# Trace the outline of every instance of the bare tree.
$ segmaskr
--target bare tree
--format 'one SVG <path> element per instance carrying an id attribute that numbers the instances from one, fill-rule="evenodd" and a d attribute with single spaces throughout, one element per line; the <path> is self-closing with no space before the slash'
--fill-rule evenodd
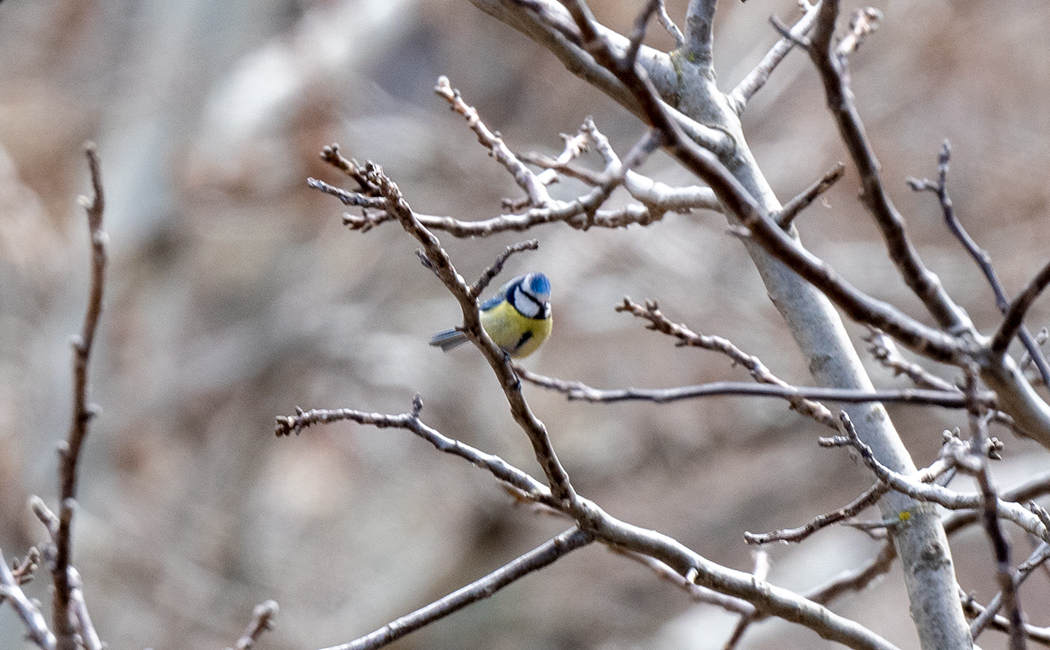
<path id="1" fill-rule="evenodd" d="M 717 88 L 713 55 L 714 0 L 692 0 L 680 30 L 658 0 L 645 3 L 630 34 L 621 35 L 598 23 L 583 0 L 474 0 L 475 5 L 545 46 L 571 71 L 637 115 L 648 128 L 625 156 L 616 153 L 594 123 L 588 119 L 558 157 L 517 156 L 443 77 L 435 89 L 468 123 L 482 145 L 513 177 L 525 196 L 509 202 L 511 213 L 479 222 L 417 213 L 379 165 L 345 159 L 333 145 L 321 155 L 357 185 L 348 191 L 311 178 L 311 185 L 362 211 L 344 218 L 350 229 L 364 231 L 393 220 L 421 244 L 420 256 L 461 306 L 464 333 L 486 357 L 520 427 L 529 438 L 546 479 L 542 483 L 497 458 L 441 434 L 424 423 L 419 396 L 407 414 L 384 415 L 348 409 L 307 411 L 277 419 L 278 436 L 335 419 L 406 429 L 494 474 L 516 497 L 544 505 L 574 521 L 572 529 L 485 578 L 356 641 L 337 646 L 341 650 L 379 647 L 503 586 L 575 548 L 596 541 L 634 556 L 691 592 L 743 615 L 732 645 L 751 621 L 774 615 L 810 628 L 820 635 L 855 648 L 892 647 L 874 633 L 822 606 L 843 591 L 861 588 L 897 558 L 902 564 L 912 615 L 923 649 L 969 648 L 994 611 L 968 625 L 956 579 L 944 522 L 933 503 L 953 510 L 978 511 L 992 546 L 1002 592 L 994 607 L 1004 607 L 1012 647 L 1023 647 L 1027 638 L 1045 638 L 1045 632 L 1025 627 L 1016 587 L 1023 574 L 1013 565 L 1001 525 L 1005 519 L 1042 541 L 1032 563 L 1042 562 L 1049 537 L 1046 515 L 1036 504 L 1026 508 L 995 491 L 986 462 L 1000 453 L 1001 443 L 987 434 L 988 423 L 997 422 L 1050 448 L 1050 409 L 1006 349 L 1020 335 L 1041 382 L 1048 382 L 1047 366 L 1035 340 L 1023 327 L 1026 312 L 1050 280 L 1048 264 L 1017 298 L 1008 301 L 985 256 L 954 217 L 946 183 L 950 156 L 947 143 L 941 155 L 938 181 L 912 181 L 913 189 L 935 192 L 953 231 L 984 269 L 999 298 L 1003 320 L 992 336 L 982 334 L 922 261 L 886 188 L 851 92 L 848 58 L 880 22 L 877 9 L 861 9 L 843 26 L 838 2 L 800 3 L 802 17 L 790 28 L 773 21 L 783 37 L 748 77 L 728 93 Z M 803 539 L 816 529 L 849 518 L 877 502 L 886 546 L 876 559 L 847 580 L 817 588 L 806 596 L 774 587 L 761 577 L 716 565 L 670 537 L 617 520 L 577 492 L 546 431 L 521 392 L 521 379 L 594 403 L 631 400 L 669 401 L 724 394 L 774 395 L 838 434 L 821 442 L 851 448 L 871 470 L 875 484 L 852 504 L 796 530 L 747 536 L 750 543 Z M 747 250 L 813 374 L 817 388 L 791 386 L 726 339 L 701 335 L 668 320 L 654 301 L 640 304 L 628 299 L 618 307 L 686 345 L 718 350 L 749 370 L 758 385 L 723 383 L 659 390 L 599 390 L 576 382 L 541 376 L 517 366 L 489 338 L 478 320 L 479 296 L 513 248 L 473 285 L 464 280 L 437 234 L 471 238 L 558 222 L 580 229 L 652 224 L 665 214 L 699 209 L 722 211 Z M 861 182 L 860 197 L 883 236 L 889 258 L 936 324 L 932 327 L 858 290 L 801 245 L 794 218 L 842 175 L 839 166 L 785 205 L 777 199 L 749 150 L 738 118 L 786 54 L 796 47 L 808 54 L 822 81 L 827 104 Z M 941 458 L 929 468 L 918 470 L 881 403 L 903 401 L 965 409 L 970 415 L 970 433 L 946 433 Z M 835 309 L 872 330 L 872 352 L 885 365 L 915 381 L 916 388 L 902 391 L 875 390 Z M 634 170 L 659 147 L 702 181 L 700 186 L 669 187 Z M 571 201 L 554 200 L 546 188 L 563 175 L 582 180 L 593 188 Z M 671 33 L 678 46 L 668 54 L 642 45 L 654 17 Z M 896 344 L 927 360 L 955 367 L 959 375 L 946 378 L 900 357 Z M 980 493 L 959 493 L 943 485 L 958 471 L 977 477 Z M 588 147 L 598 152 L 605 167 L 589 172 L 574 163 Z M 605 208 L 612 191 L 623 187 L 633 200 L 626 208 Z"/>
<path id="2" fill-rule="evenodd" d="M 877 631 L 830 609 L 836 598 L 862 590 L 899 560 L 909 600 L 907 609 L 923 649 L 970 648 L 986 628 L 1001 630 L 1011 648 L 1050 643 L 1050 630 L 1027 622 L 1021 584 L 1050 558 L 1050 515 L 1032 500 L 1050 493 L 1050 474 L 1042 473 L 1009 490 L 997 489 L 990 462 L 1010 454 L 1009 442 L 1019 434 L 1050 450 L 1050 407 L 1039 392 L 1050 384 L 1050 368 L 1040 348 L 1048 334 L 1028 331 L 1025 317 L 1050 280 L 1049 263 L 1012 299 L 997 278 L 991 259 L 958 218 L 947 185 L 952 150 L 944 142 L 934 179 L 908 179 L 913 191 L 933 196 L 950 231 L 991 285 L 1002 318 L 991 333 L 983 333 L 925 264 L 886 185 L 851 91 L 849 58 L 880 23 L 878 10 L 855 11 L 846 25 L 840 2 L 800 2 L 798 19 L 790 26 L 771 20 L 781 39 L 734 89 L 718 88 L 714 52 L 715 0 L 691 0 L 681 28 L 660 0 L 642 2 L 632 30 L 622 35 L 598 22 L 584 0 L 472 0 L 474 5 L 544 46 L 572 72 L 640 118 L 635 146 L 620 152 L 589 116 L 556 156 L 517 153 L 444 76 L 434 89 L 520 189 L 522 196 L 505 200 L 505 214 L 472 221 L 416 211 L 390 174 L 375 162 L 357 163 L 334 145 L 324 148 L 321 159 L 343 175 L 350 188 L 311 178 L 309 185 L 358 210 L 343 217 L 348 229 L 362 233 L 395 221 L 419 246 L 419 258 L 461 309 L 461 330 L 486 361 L 517 425 L 532 447 L 543 478 L 427 423 L 421 394 L 403 414 L 378 413 L 352 408 L 300 410 L 275 420 L 278 437 L 339 420 L 409 432 L 442 451 L 484 470 L 517 502 L 564 521 L 566 530 L 486 575 L 372 632 L 329 650 L 379 648 L 466 607 L 584 547 L 603 546 L 678 588 L 687 599 L 721 608 L 739 620 L 723 647 L 738 647 L 753 624 L 776 617 L 851 648 L 894 648 Z M 730 235 L 744 245 L 814 378 L 812 387 L 788 382 L 737 342 L 670 319 L 653 298 L 609 305 L 680 346 L 712 351 L 747 371 L 754 382 L 722 381 L 657 389 L 603 388 L 526 369 L 492 341 L 478 317 L 481 301 L 510 258 L 538 248 L 538 239 L 509 246 L 473 282 L 442 239 L 478 239 L 503 233 L 654 227 L 675 228 L 665 215 L 702 211 L 724 214 Z M 633 400 L 660 404 L 728 395 L 779 400 L 829 433 L 816 441 L 829 455 L 844 447 L 870 475 L 870 486 L 846 505 L 793 527 L 769 532 L 739 531 L 754 551 L 754 565 L 743 569 L 720 564 L 668 534 L 617 518 L 578 490 L 571 464 L 560 461 L 556 433 L 571 424 L 541 420 L 526 397 L 524 383 L 563 395 L 568 400 L 606 404 Z M 75 567 L 73 549 L 80 461 L 96 410 L 89 400 L 89 371 L 107 272 L 103 187 L 98 157 L 89 145 L 88 157 L 93 196 L 85 200 L 92 253 L 90 289 L 81 332 L 73 341 L 73 401 L 68 436 L 59 446 L 57 507 L 30 500 L 46 539 L 10 564 L 0 555 L 0 604 L 10 603 L 30 643 L 44 650 L 105 647 L 87 610 L 91 592 Z M 749 148 L 739 117 L 793 49 L 809 56 L 850 163 L 834 166 L 789 201 L 780 202 Z M 884 239 L 886 255 L 925 312 L 919 319 L 854 287 L 800 242 L 803 213 L 849 170 L 859 175 L 861 200 Z M 772 584 L 767 544 L 801 542 L 832 525 L 852 525 L 880 542 L 879 551 L 843 575 L 801 591 Z M 967 418 L 967 429 L 945 431 L 938 458 L 924 468 L 914 460 L 883 405 L 893 402 L 956 410 Z M 998 593 L 983 603 L 958 584 L 950 537 L 977 524 L 991 551 L 976 561 L 990 565 Z M 838 313 L 867 328 L 867 351 L 876 362 L 913 385 L 906 388 L 875 388 Z M 696 178 L 696 185 L 673 185 L 639 170 L 660 149 Z M 255 608 L 251 622 L 233 647 L 248 650 L 272 624 L 278 604 L 269 600 Z M 41 571 L 51 578 L 51 610 L 28 596 L 22 586 Z M 657 22 L 676 45 L 667 53 L 644 44 Z M 1009 539 L 1019 532 L 1033 541 L 1033 551 L 1019 564 Z M 570 178 L 588 189 L 561 200 L 550 186 Z M 959 474 L 972 478 L 976 490 L 950 486 Z M 989 433 L 993 425 L 1010 431 L 1005 443 Z"/>
<path id="3" fill-rule="evenodd" d="M 47 533 L 45 541 L 29 549 L 21 560 L 13 560 L 10 567 L 0 551 L 0 605 L 7 601 L 23 623 L 26 639 L 41 650 L 103 650 L 108 646 L 102 641 L 89 612 L 83 581 L 73 562 L 73 525 L 77 507 L 76 495 L 79 483 L 78 468 L 91 423 L 99 408 L 90 402 L 89 379 L 93 349 L 104 305 L 109 238 L 103 227 L 105 202 L 100 160 L 94 143 L 86 143 L 85 151 L 89 167 L 92 196 L 79 198 L 86 213 L 91 254 L 89 291 L 81 331 L 70 340 L 73 351 L 73 399 L 68 436 L 58 444 L 58 491 L 60 502 L 57 515 L 39 496 L 30 498 L 31 509 Z M 273 601 L 267 601 L 255 607 L 252 620 L 234 646 L 238 650 L 250 650 L 261 633 L 270 628 L 279 606 Z M 42 560 L 53 584 L 50 625 L 39 601 L 29 598 L 21 586 L 32 580 Z"/>

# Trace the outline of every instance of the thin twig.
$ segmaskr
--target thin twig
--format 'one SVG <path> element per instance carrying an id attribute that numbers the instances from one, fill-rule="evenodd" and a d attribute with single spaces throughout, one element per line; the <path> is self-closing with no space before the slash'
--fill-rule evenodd
<path id="1" fill-rule="evenodd" d="M 1004 354 L 1011 341 L 1022 325 L 1028 310 L 1050 282 L 1050 262 L 1048 262 L 1030 282 L 1021 294 L 1013 301 L 1005 312 L 1003 321 L 993 337 L 990 348 L 993 353 L 999 355 Z"/>
<path id="2" fill-rule="evenodd" d="M 784 529 L 764 534 L 744 533 L 744 539 L 749 544 L 765 544 L 776 541 L 795 542 L 801 542 L 817 531 L 838 522 L 855 516 L 865 509 L 875 504 L 889 490 L 889 486 L 880 481 L 876 483 L 855 500 L 846 506 L 833 512 L 820 515 L 801 527 L 790 529 Z"/>
<path id="3" fill-rule="evenodd" d="M 920 180 L 912 178 L 906 179 L 907 184 L 915 191 L 929 191 L 937 196 L 945 222 L 950 231 L 962 245 L 981 270 L 993 292 L 997 308 L 1005 315 L 1009 307 L 1009 300 L 992 264 L 990 254 L 978 245 L 955 215 L 954 208 L 947 186 L 947 177 L 950 166 L 951 150 L 950 143 L 946 138 L 938 155 L 938 177 L 936 182 L 925 179 Z M 1019 336 L 1027 351 L 1031 361 L 1036 365 L 1044 385 L 1050 387 L 1050 367 L 1038 344 L 1026 327 L 1022 324 Z"/>
<path id="4" fill-rule="evenodd" d="M 480 143 L 488 149 L 493 157 L 510 172 L 518 185 L 525 191 L 531 205 L 541 207 L 548 205 L 551 199 L 544 184 L 537 177 L 507 146 L 500 136 L 488 129 L 480 117 L 477 110 L 463 100 L 458 90 L 452 89 L 448 77 L 440 76 L 437 82 L 435 93 L 446 100 L 453 111 L 461 115 L 475 133 Z"/>
<path id="5" fill-rule="evenodd" d="M 105 645 L 101 640 L 95 628 L 87 608 L 83 590 L 83 582 L 76 568 L 71 565 L 67 568 L 69 590 L 69 616 L 74 636 L 79 642 L 75 648 L 87 650 L 104 650 Z M 42 499 L 34 495 L 30 499 L 30 508 L 48 531 L 49 543 L 43 546 L 43 556 L 53 567 L 55 563 L 57 540 L 61 530 L 62 521 L 46 504 Z"/>
<path id="6" fill-rule="evenodd" d="M 341 155 L 338 144 L 334 143 L 323 148 L 320 154 L 321 159 L 341 171 L 346 175 L 356 181 L 360 189 L 365 192 L 376 192 L 377 188 L 373 185 L 369 183 L 362 168 L 355 160 L 346 158 Z"/>
<path id="7" fill-rule="evenodd" d="M 270 599 L 254 607 L 252 619 L 242 635 L 231 650 L 250 650 L 263 632 L 273 629 L 273 620 L 279 611 L 278 603 Z"/>
<path id="8" fill-rule="evenodd" d="M 88 380 L 90 357 L 103 304 L 107 256 L 106 249 L 108 237 L 101 227 L 105 205 L 99 160 L 94 143 L 89 143 L 84 147 L 89 166 L 93 197 L 81 197 L 80 202 L 86 211 L 92 255 L 90 291 L 81 331 L 72 341 L 74 355 L 73 366 L 73 405 L 71 423 L 67 439 L 60 447 L 59 493 L 60 499 L 59 527 L 55 540 L 56 552 L 54 565 L 53 620 L 59 650 L 74 650 L 76 643 L 70 617 L 70 601 L 72 588 L 69 571 L 72 551 L 71 530 L 77 487 L 80 452 L 97 408 L 88 402 Z"/>
<path id="9" fill-rule="evenodd" d="M 682 47 L 685 41 L 684 35 L 668 14 L 663 0 L 658 0 L 657 14 L 657 18 L 660 23 L 671 36 L 674 39 L 676 48 Z"/>
<path id="10" fill-rule="evenodd" d="M 536 250 L 539 246 L 539 241 L 534 239 L 523 242 L 520 242 L 506 247 L 504 251 L 498 255 L 494 263 L 485 269 L 479 278 L 470 288 L 470 295 L 474 298 L 478 298 L 485 290 L 489 284 L 502 270 L 505 263 L 513 254 L 527 250 Z"/>
<path id="11" fill-rule="evenodd" d="M 812 600 L 826 605 L 846 593 L 855 593 L 863 590 L 877 578 L 890 570 L 894 560 L 897 556 L 895 547 L 892 541 L 887 540 L 883 544 L 876 555 L 864 566 L 847 571 L 833 578 L 826 583 L 806 593 L 806 597 Z"/>
<path id="12" fill-rule="evenodd" d="M 891 470 L 877 460 L 870 447 L 860 440 L 854 427 L 847 414 L 840 411 L 843 436 L 829 439 L 819 439 L 819 443 L 825 447 L 850 446 L 857 450 L 862 460 L 877 478 L 890 485 L 892 489 L 916 500 L 940 505 L 951 510 L 978 510 L 984 505 L 981 494 L 962 494 L 936 484 L 926 484 Z M 1044 541 L 1050 541 L 1050 529 L 1034 514 L 1018 504 L 996 499 L 996 506 L 998 517 L 1008 519 L 1024 530 Z"/>
<path id="13" fill-rule="evenodd" d="M 673 323 L 662 314 L 656 301 L 647 301 L 644 307 L 625 297 L 623 303 L 616 307 L 616 311 L 630 313 L 649 322 L 647 327 L 678 339 L 680 345 L 684 345 L 717 351 L 729 357 L 733 363 L 745 367 L 756 382 L 788 388 L 789 384 L 773 374 L 757 357 L 745 353 L 729 341 L 721 337 L 698 334 L 683 324 Z M 818 402 L 799 397 L 793 397 L 788 399 L 792 409 L 815 420 L 823 425 L 833 428 L 837 428 L 836 419 L 830 410 Z"/>
<path id="14" fill-rule="evenodd" d="M 864 339 L 869 343 L 868 350 L 879 363 L 893 371 L 895 376 L 903 374 L 918 387 L 946 391 L 954 391 L 959 389 L 954 384 L 928 371 L 920 365 L 910 362 L 901 355 L 892 339 L 879 330 L 872 328 Z"/>
<path id="15" fill-rule="evenodd" d="M 1043 541 L 1032 553 L 1027 560 L 1018 567 L 1016 575 L 1011 579 L 1009 591 L 1015 594 L 1022 584 L 1036 568 L 1045 564 L 1050 557 L 1050 545 Z M 1004 596 L 1005 590 L 1001 590 L 992 599 L 971 624 L 971 634 L 975 640 L 990 625 L 994 622 L 1000 609 L 1007 604 L 1008 597 Z M 1011 612 L 1011 616 L 1003 617 L 1003 622 L 1006 623 L 1006 631 L 1011 634 L 1011 642 L 1016 644 L 1016 634 L 1026 634 L 1022 620 Z"/>
<path id="16" fill-rule="evenodd" d="M 461 457 L 476 466 L 489 472 L 496 478 L 516 490 L 516 494 L 520 494 L 533 501 L 553 507 L 558 507 L 549 489 L 537 480 L 498 457 L 446 436 L 422 422 L 419 416 L 422 408 L 422 399 L 418 395 L 414 398 L 412 411 L 398 415 L 371 413 L 349 409 L 319 409 L 307 411 L 297 408 L 295 416 L 277 416 L 275 432 L 278 437 L 298 434 L 305 429 L 317 424 L 341 421 L 350 421 L 379 428 L 397 428 L 410 431 L 443 452 Z"/>
<path id="17" fill-rule="evenodd" d="M 501 589 L 529 574 L 546 567 L 567 554 L 592 542 L 593 536 L 577 528 L 572 528 L 482 578 L 384 626 L 369 634 L 347 643 L 330 647 L 325 650 L 373 650 L 383 647 L 404 636 L 451 614 L 473 603 L 492 596 Z"/>
<path id="18" fill-rule="evenodd" d="M 4 558 L 2 551 L 0 551 L 0 605 L 4 600 L 8 601 L 24 624 L 27 638 L 41 650 L 56 650 L 56 637 L 47 626 L 47 622 L 36 603 L 27 597 L 21 588 L 19 579 L 14 574 Z"/>
<path id="19" fill-rule="evenodd" d="M 801 39 L 805 38 L 815 23 L 819 2 L 814 5 L 809 5 L 804 14 L 795 24 L 773 47 L 762 59 L 751 72 L 746 75 L 727 97 L 730 106 L 737 115 L 741 115 L 745 109 L 747 103 L 766 83 L 774 70 Z"/>
<path id="20" fill-rule="evenodd" d="M 525 162 L 545 168 L 545 171 L 538 175 L 539 180 L 545 185 L 549 185 L 557 181 L 558 172 L 577 178 L 592 186 L 599 185 L 602 181 L 599 173 L 584 169 L 573 167 L 570 163 L 579 157 L 588 149 L 590 141 L 586 128 L 581 128 L 577 134 L 573 136 L 562 134 L 564 144 L 562 153 L 556 158 L 534 153 L 517 154 L 518 158 Z M 585 122 L 593 123 L 593 119 L 589 116 Z"/>
<path id="21" fill-rule="evenodd" d="M 848 62 L 845 54 L 848 49 L 841 43 L 836 47 L 833 37 L 840 3 L 829 1 L 821 4 L 812 40 L 811 57 L 818 70 L 825 89 L 826 102 L 835 120 L 840 136 L 857 168 L 861 178 L 861 199 L 872 215 L 885 240 L 890 258 L 907 284 L 943 329 L 951 332 L 972 331 L 973 325 L 965 313 L 948 295 L 937 276 L 924 265 L 906 232 L 904 220 L 886 191 L 881 176 L 881 168 L 865 132 L 863 124 L 855 105 L 848 77 Z"/>
<path id="22" fill-rule="evenodd" d="M 629 38 L 628 46 L 624 55 L 624 59 L 632 63 L 637 59 L 638 53 L 647 31 L 648 24 L 654 14 L 657 14 L 663 7 L 663 0 L 648 0 L 645 6 L 636 18 L 634 28 Z"/>
<path id="23" fill-rule="evenodd" d="M 1035 344 L 1040 348 L 1040 352 L 1042 353 L 1042 347 L 1050 337 L 1050 329 L 1044 326 L 1038 331 L 1034 337 Z M 1018 363 L 1022 369 L 1026 369 L 1034 363 L 1031 358 L 1031 356 L 1026 352 L 1020 359 Z M 1026 326 L 1023 330 L 1027 330 Z"/>
<path id="24" fill-rule="evenodd" d="M 621 556 L 632 560 L 650 569 L 659 578 L 666 581 L 685 592 L 693 602 L 715 605 L 729 612 L 745 615 L 756 611 L 755 607 L 745 600 L 723 594 L 708 588 L 696 584 L 664 563 L 650 556 L 615 546 L 607 546 L 608 550 Z"/>
<path id="25" fill-rule="evenodd" d="M 820 196 L 832 187 L 844 174 L 845 167 L 840 161 L 832 168 L 800 194 L 787 202 L 775 216 L 775 220 L 781 228 L 788 229 L 796 216 Z"/>
<path id="26" fill-rule="evenodd" d="M 80 641 L 84 650 L 105 650 L 106 646 L 100 639 L 89 613 L 84 595 L 83 581 L 76 567 L 70 566 L 69 569 L 71 590 L 70 595 L 70 611 L 75 622 L 74 630 Z"/>
<path id="27" fill-rule="evenodd" d="M 1024 633 L 1028 639 L 1046 646 L 1050 646 L 1050 628 L 1044 627 L 1040 628 L 1026 623 L 1024 627 Z M 971 617 L 975 618 L 981 616 L 987 609 L 975 601 L 974 596 L 963 592 L 960 588 L 960 598 L 965 612 Z M 1008 632 L 1010 625 L 1009 621 L 1005 616 L 995 615 L 986 626 L 1002 632 Z"/>
<path id="28" fill-rule="evenodd" d="M 998 508 L 999 497 L 990 477 L 987 454 L 982 452 L 986 446 L 988 417 L 976 399 L 970 399 L 969 418 L 971 433 L 971 446 L 976 449 L 968 457 L 969 464 L 960 462 L 959 468 L 965 470 L 973 468 L 970 472 L 976 480 L 982 497 L 981 521 L 992 548 L 995 561 L 995 574 L 1000 589 L 998 597 L 1008 614 L 1010 650 L 1023 650 L 1025 646 L 1022 611 L 1018 595 L 1018 584 L 1013 573 L 1010 556 L 1010 545 L 1000 525 Z M 966 375 L 966 391 L 968 399 L 974 396 L 977 390 L 977 368 L 968 368 Z M 980 632 L 976 620 L 971 628 L 971 635 L 975 640 Z M 998 608 L 989 607 L 988 619 L 994 616 Z"/>
<path id="29" fill-rule="evenodd" d="M 857 8 L 852 15 L 846 35 L 841 38 L 835 50 L 837 56 L 844 58 L 857 50 L 865 38 L 877 30 L 882 18 L 882 13 L 873 7 Z"/>
<path id="30" fill-rule="evenodd" d="M 550 377 L 527 370 L 519 365 L 514 366 L 521 378 L 538 386 L 563 393 L 570 400 L 577 400 L 595 403 L 609 403 L 625 401 L 650 401 L 656 403 L 665 403 L 683 400 L 720 396 L 773 397 L 789 401 L 803 399 L 852 403 L 868 403 L 875 402 L 932 405 L 948 408 L 966 408 L 966 397 L 959 391 L 950 392 L 921 389 L 888 389 L 869 391 L 836 388 L 787 386 L 724 381 L 662 389 L 625 388 L 621 389 L 598 389 L 577 381 L 568 381 Z M 985 391 L 980 398 L 994 404 L 994 394 Z"/>
<path id="31" fill-rule="evenodd" d="M 382 197 L 368 196 L 361 193 L 350 192 L 341 188 L 336 187 L 325 182 L 311 177 L 307 179 L 307 186 L 335 197 L 341 201 L 344 205 L 367 209 L 384 210 L 386 206 L 385 201 Z M 369 228 L 358 228 L 366 231 Z"/>
<path id="32" fill-rule="evenodd" d="M 555 174 L 559 173 L 575 179 L 593 187 L 599 185 L 605 180 L 600 172 L 573 165 L 568 162 L 542 154 L 534 152 L 516 153 L 519 159 L 527 163 L 544 168 L 545 172 L 539 175 L 545 184 L 551 184 L 556 178 Z M 547 172 L 553 173 L 548 176 Z"/>

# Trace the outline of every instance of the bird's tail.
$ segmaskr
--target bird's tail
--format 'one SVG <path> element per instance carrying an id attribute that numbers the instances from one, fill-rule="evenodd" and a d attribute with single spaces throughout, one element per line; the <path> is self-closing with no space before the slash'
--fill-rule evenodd
<path id="1" fill-rule="evenodd" d="M 463 332 L 453 329 L 439 331 L 433 335 L 429 343 L 432 346 L 439 347 L 446 352 L 469 341 Z"/>

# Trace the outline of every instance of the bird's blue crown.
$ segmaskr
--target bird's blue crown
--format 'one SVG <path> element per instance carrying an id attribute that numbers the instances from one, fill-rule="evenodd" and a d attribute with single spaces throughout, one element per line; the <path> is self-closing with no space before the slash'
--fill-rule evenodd
<path id="1" fill-rule="evenodd" d="M 542 273 L 532 274 L 529 282 L 528 289 L 531 293 L 538 295 L 549 295 L 551 291 L 551 286 L 547 277 Z"/>

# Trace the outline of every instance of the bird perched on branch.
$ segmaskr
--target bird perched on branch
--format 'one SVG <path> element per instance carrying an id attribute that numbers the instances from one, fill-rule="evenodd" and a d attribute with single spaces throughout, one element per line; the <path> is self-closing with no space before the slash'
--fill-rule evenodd
<path id="1" fill-rule="evenodd" d="M 498 293 L 481 304 L 479 314 L 481 325 L 493 342 L 513 358 L 523 358 L 534 352 L 549 336 L 552 326 L 552 318 L 550 300 L 551 284 L 543 273 L 531 273 L 516 277 L 505 284 Z M 468 341 L 465 334 L 461 330 L 451 329 L 436 333 L 430 341 L 430 345 L 442 348 L 446 352 Z"/>

